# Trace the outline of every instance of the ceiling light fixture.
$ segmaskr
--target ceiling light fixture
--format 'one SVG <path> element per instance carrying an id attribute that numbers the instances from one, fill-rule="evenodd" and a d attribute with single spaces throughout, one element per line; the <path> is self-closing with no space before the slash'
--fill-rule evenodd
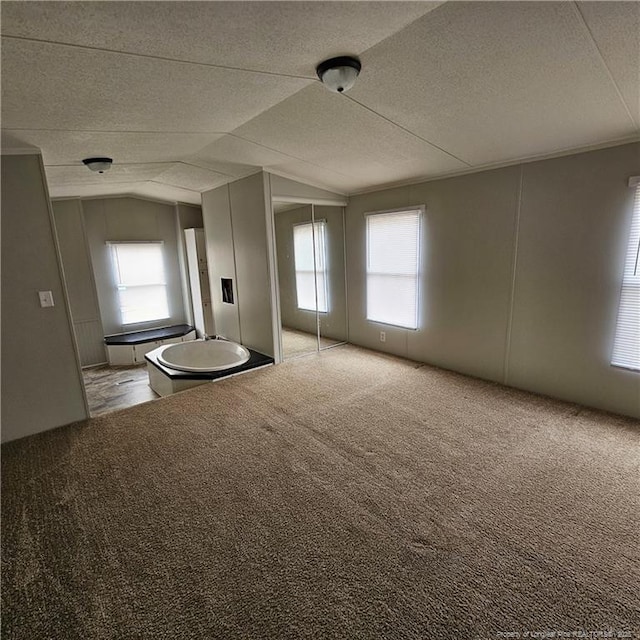
<path id="1" fill-rule="evenodd" d="M 361 64 L 359 60 L 353 57 L 347 56 L 342 56 L 329 59 L 319 64 L 316 69 L 319 78 L 328 89 L 334 92 L 342 93 L 348 91 L 354 84 L 358 76 L 361 69 Z"/>
<path id="2" fill-rule="evenodd" d="M 82 161 L 89 169 L 95 172 L 102 173 L 110 169 L 113 162 L 112 158 L 104 157 L 94 157 L 88 158 Z"/>

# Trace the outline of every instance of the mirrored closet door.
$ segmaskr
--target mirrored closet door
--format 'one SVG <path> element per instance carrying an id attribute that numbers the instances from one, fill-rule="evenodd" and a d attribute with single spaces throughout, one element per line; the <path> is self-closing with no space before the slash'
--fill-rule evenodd
<path id="1" fill-rule="evenodd" d="M 282 358 L 286 360 L 310 354 L 346 342 L 347 336 L 346 297 L 344 247 L 344 224 L 342 207 L 322 206 L 312 204 L 273 202 L 280 307 Z"/>
<path id="2" fill-rule="evenodd" d="M 328 348 L 347 341 L 347 322 L 344 227 L 343 208 L 335 206 L 313 206 L 316 235 L 316 246 L 315 269 L 318 294 L 318 327 L 319 349 Z"/>

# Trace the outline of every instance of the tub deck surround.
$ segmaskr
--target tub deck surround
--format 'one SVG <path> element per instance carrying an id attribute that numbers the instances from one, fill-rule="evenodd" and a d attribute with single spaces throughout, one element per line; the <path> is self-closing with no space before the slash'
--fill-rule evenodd
<path id="1" fill-rule="evenodd" d="M 111 366 L 129 366 L 137 364 L 145 364 L 145 354 L 161 346 L 195 340 L 197 336 L 194 328 L 187 324 L 169 326 L 106 336 L 104 340 L 106 346 L 108 361 Z"/>
<path id="2" fill-rule="evenodd" d="M 274 365 L 274 358 L 248 348 L 250 355 L 249 360 L 242 364 L 225 370 L 209 372 L 185 372 L 172 369 L 159 362 L 158 355 L 162 351 L 162 347 L 145 354 L 150 387 L 158 394 L 164 396 L 217 380 L 241 374 L 253 369 Z"/>
<path id="3" fill-rule="evenodd" d="M 193 326 L 185 324 L 171 326 L 140 331 L 128 332 L 127 333 L 105 336 L 104 341 L 107 346 L 112 345 L 132 345 L 163 340 L 185 336 L 194 330 Z"/>

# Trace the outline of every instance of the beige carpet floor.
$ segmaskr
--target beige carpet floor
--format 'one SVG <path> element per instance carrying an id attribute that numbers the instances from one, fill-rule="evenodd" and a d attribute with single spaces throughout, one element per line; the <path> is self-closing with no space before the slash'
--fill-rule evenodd
<path id="1" fill-rule="evenodd" d="M 313 334 L 289 328 L 282 327 L 282 347 L 284 361 L 289 359 L 316 352 L 318 348 L 317 336 Z"/>
<path id="2" fill-rule="evenodd" d="M 181 639 L 475 639 L 553 637 L 640 637 L 640 424 L 636 421 L 594 411 L 348 346 L 334 349 L 4 445 L 2 449 L 2 639 Z"/>

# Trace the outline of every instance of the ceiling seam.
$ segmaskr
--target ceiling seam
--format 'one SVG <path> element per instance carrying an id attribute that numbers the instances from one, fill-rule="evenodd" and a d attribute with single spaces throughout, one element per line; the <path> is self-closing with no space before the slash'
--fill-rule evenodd
<path id="1" fill-rule="evenodd" d="M 321 169 L 325 171 L 328 171 L 344 178 L 353 178 L 353 176 L 342 173 L 315 163 L 268 146 L 255 141 L 233 133 L 229 133 L 228 135 L 243 141 L 251 143 L 273 152 L 278 153 L 292 159 Z M 273 165 L 262 165 L 262 168 L 267 168 Z M 215 140 L 211 145 L 215 144 Z M 240 125 L 240 127 L 245 125 Z"/>
<path id="2" fill-rule="evenodd" d="M 253 73 L 313 81 L 318 80 L 316 76 L 305 76 L 294 74 L 287 74 L 215 64 L 175 58 L 150 54 L 146 54 L 92 46 L 26 36 L 14 35 L 7 33 L 1 33 L 0 37 L 10 39 L 83 49 L 92 51 L 112 53 L 160 60 L 170 62 L 182 63 L 234 71 Z M 364 54 L 396 34 L 410 26 L 422 18 L 445 5 L 450 0 L 442 0 L 438 5 L 427 11 L 377 42 L 358 54 L 360 56 Z"/>
<path id="3" fill-rule="evenodd" d="M 420 136 L 409 129 L 401 125 L 354 98 L 347 95 L 345 97 L 377 116 L 389 123 L 411 135 L 432 147 L 436 149 L 467 166 L 472 167 L 473 165 L 452 153 L 430 141 Z"/>
<path id="4" fill-rule="evenodd" d="M 317 78 L 313 77 L 243 68 L 188 60 L 184 60 L 162 56 L 125 51 L 116 50 L 103 47 L 97 47 L 29 37 L 6 34 L 2 34 L 2 38 L 52 45 L 97 52 L 102 53 L 108 53 L 149 59 L 182 64 L 192 65 L 225 70 L 289 78 L 312 81 Z"/>
<path id="5" fill-rule="evenodd" d="M 230 134 L 229 132 L 215 131 L 196 131 L 152 130 L 120 130 L 80 129 L 36 128 L 32 127 L 2 127 L 2 131 L 42 131 L 68 133 L 102 133 L 115 134 L 119 133 L 132 134 L 168 134 L 191 135 L 218 135 L 222 136 Z"/>
<path id="6" fill-rule="evenodd" d="M 202 164 L 198 164 L 193 161 L 188 162 L 180 161 L 176 161 L 173 163 L 178 163 L 208 171 L 226 177 L 233 179 L 240 179 L 237 175 L 226 173 L 216 169 L 213 169 Z M 231 164 L 236 164 L 245 167 L 249 169 L 255 168 L 259 169 L 262 168 L 258 165 L 252 165 L 241 163 L 228 163 Z M 214 160 L 213 163 L 218 162 L 228 162 L 223 160 Z"/>
<path id="7" fill-rule="evenodd" d="M 116 162 L 115 164 L 119 166 L 126 166 L 147 165 L 170 164 L 175 164 L 181 161 L 171 160 L 161 161 L 137 162 Z M 77 163 L 70 163 L 52 164 L 46 163 L 45 166 L 48 167 L 70 167 L 85 166 L 79 160 Z"/>
<path id="8" fill-rule="evenodd" d="M 588 38 L 595 49 L 610 80 L 630 120 L 635 128 L 637 129 L 639 126 L 634 117 L 607 63 L 594 35 L 583 14 L 577 1 L 574 0 L 572 4 L 575 12 L 578 16 L 581 23 L 585 29 L 588 35 Z"/>
<path id="9" fill-rule="evenodd" d="M 199 167 L 196 165 L 187 162 L 179 161 L 175 161 L 169 164 L 173 165 L 180 164 L 200 169 L 224 178 L 233 180 L 234 176 L 203 167 Z M 171 166 L 166 169 L 162 170 L 150 180 L 156 182 L 154 181 L 162 182 L 161 179 L 164 174 L 171 171 L 174 168 Z M 186 187 L 181 187 L 172 183 L 164 182 L 164 184 L 181 188 L 189 189 Z"/>
<path id="10" fill-rule="evenodd" d="M 157 197 L 141 195 L 131 191 L 118 194 L 110 194 L 79 196 L 52 196 L 51 199 L 56 201 L 65 200 L 81 200 L 79 201 L 124 198 L 132 198 L 164 204 L 181 204 L 189 206 L 200 206 L 190 203 L 173 200 L 168 200 Z M 145 181 L 142 181 L 136 184 L 142 185 Z"/>
<path id="11" fill-rule="evenodd" d="M 199 169 L 225 177 L 234 178 L 235 176 L 224 172 L 181 160 L 168 160 L 164 161 L 134 162 L 115 162 L 113 166 L 119 166 L 123 167 L 128 166 L 151 165 L 172 165 L 181 164 Z M 84 166 L 80 162 L 76 163 L 46 164 L 43 166 L 48 167 L 73 167 Z M 173 167 L 169 166 L 166 170 L 161 171 L 160 175 L 166 171 L 170 170 Z"/>
<path id="12" fill-rule="evenodd" d="M 77 182 L 60 184 L 56 185 L 52 185 L 53 188 L 76 187 L 89 187 L 111 185 L 129 184 L 134 184 L 146 181 L 143 179 L 135 179 L 137 180 L 123 181 L 116 181 L 94 182 L 89 183 L 85 182 Z"/>
<path id="13" fill-rule="evenodd" d="M 330 192 L 337 195 L 349 197 L 349 191 L 343 191 L 344 187 L 337 188 L 319 181 L 310 181 L 305 178 L 304 184 L 318 189 Z M 280 169 L 266 169 L 266 171 L 273 175 L 297 182 L 301 182 L 303 179 L 285 171 L 281 171 Z"/>
<path id="14" fill-rule="evenodd" d="M 59 129 L 18 127 L 20 128 L 3 128 L 2 131 L 41 131 L 71 133 L 103 133 L 126 134 L 165 134 L 198 135 L 212 135 L 229 136 L 255 145 L 295 160 L 330 172 L 344 178 L 354 178 L 348 175 L 298 157 L 291 154 L 243 137 L 231 132 L 192 132 L 149 130 L 142 131 L 134 130 L 94 130 L 72 129 Z M 124 165 L 149 164 L 170 164 L 181 163 L 215 172 L 233 178 L 237 177 L 193 162 L 186 162 L 178 160 L 163 161 L 144 163 L 117 163 Z M 190 156 L 195 155 L 207 147 L 216 144 L 217 140 L 208 143 Z M 78 166 L 73 164 L 45 164 L 46 167 L 53 166 Z M 271 165 L 254 165 L 264 169 Z M 238 128 L 247 124 L 243 123 Z"/>
<path id="15" fill-rule="evenodd" d="M 235 178 L 236 176 L 214 169 L 196 164 L 192 162 L 186 162 L 181 160 L 175 162 L 181 164 L 208 171 L 212 173 L 215 173 L 219 175 L 231 178 Z M 235 164 L 243 164 L 241 163 L 232 163 Z M 248 165 L 242 165 L 245 166 L 250 166 Z M 223 160 L 219 162 L 224 162 Z"/>
<path id="16" fill-rule="evenodd" d="M 361 56 L 367 53 L 389 39 L 394 37 L 402 31 L 412 26 L 417 22 L 424 19 L 427 16 L 431 16 L 433 12 L 456 0 L 441 0 L 438 5 L 430 9 L 413 20 L 392 33 L 388 35 L 359 54 Z"/>
<path id="17" fill-rule="evenodd" d="M 243 137 L 237 134 L 233 133 L 253 120 L 261 116 L 268 111 L 275 108 L 287 100 L 295 96 L 308 87 L 304 87 L 291 95 L 272 106 L 265 109 L 259 114 L 239 125 L 227 134 L 238 139 L 255 144 L 269 150 L 286 156 L 296 160 L 335 174 L 344 178 L 348 178 L 353 179 L 353 176 L 334 171 L 336 170 L 326 168 L 321 165 L 305 160 L 279 150 Z M 357 53 L 358 57 L 362 56 L 372 49 L 389 39 L 446 4 L 448 0 L 443 0 L 441 3 L 392 33 L 363 51 Z M 455 159 L 470 167 L 473 165 L 459 158 L 434 144 L 392 121 L 362 104 L 353 100 L 376 115 L 386 120 L 393 125 L 405 131 L 415 137 Z M 262 165 L 262 169 L 268 169 L 268 165 Z"/>
<path id="18" fill-rule="evenodd" d="M 201 194 L 202 192 L 193 189 L 164 182 L 152 179 L 145 180 L 141 180 L 140 182 L 150 182 L 156 184 L 189 191 L 193 193 Z M 223 184 L 219 186 L 224 186 Z"/>
<path id="19" fill-rule="evenodd" d="M 198 135 L 212 135 L 229 136 L 255 145 L 297 161 L 328 171 L 344 178 L 353 178 L 353 176 L 345 174 L 287 153 L 241 136 L 232 132 L 212 132 L 144 130 L 100 130 L 66 129 L 37 128 L 21 127 L 14 127 L 12 128 L 3 128 L 3 131 L 41 131 L 71 133 L 103 133 L 126 134 L 165 134 Z M 180 162 L 195 167 L 209 170 L 233 178 L 237 177 L 193 162 L 187 162 L 176 160 L 165 160 L 154 164 L 173 164 Z M 190 156 L 195 155 L 210 145 L 214 145 L 219 141 L 215 140 L 206 144 Z M 47 164 L 44 166 L 77 166 L 72 164 L 51 165 Z M 123 165 L 146 164 L 153 164 L 155 163 L 122 163 Z M 271 165 L 254 165 L 266 169 Z M 243 122 L 238 128 L 247 124 Z"/>

